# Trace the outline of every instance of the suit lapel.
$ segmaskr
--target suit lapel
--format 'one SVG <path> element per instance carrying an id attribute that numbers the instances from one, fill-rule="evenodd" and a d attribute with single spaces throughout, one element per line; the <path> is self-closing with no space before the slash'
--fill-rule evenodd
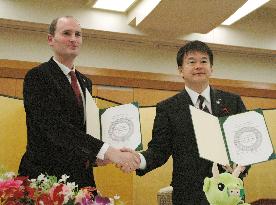
<path id="1" fill-rule="evenodd" d="M 186 108 L 187 110 L 187 105 L 192 105 L 194 106 L 192 101 L 189 95 L 185 89 L 181 92 L 179 100 L 180 102 L 179 104 L 181 109 L 185 109 Z"/>
<path id="2" fill-rule="evenodd" d="M 215 116 L 221 117 L 224 116 L 229 115 L 228 111 L 226 112 L 225 113 L 224 107 L 225 103 L 224 101 L 226 100 L 224 95 L 222 93 L 215 89 L 211 88 L 210 93 L 211 98 L 212 114 Z"/>
<path id="3" fill-rule="evenodd" d="M 82 77 L 80 73 L 80 71 L 79 73 L 76 69 L 75 73 L 76 71 L 76 75 L 78 80 L 83 94 L 86 99 L 86 90 L 85 92 L 87 85 L 86 87 L 86 82 L 85 78 Z"/>
<path id="4" fill-rule="evenodd" d="M 219 112 L 219 104 L 221 100 L 218 95 L 216 90 L 212 88 L 210 90 L 211 105 L 212 111 L 212 115 L 217 116 L 218 116 Z"/>

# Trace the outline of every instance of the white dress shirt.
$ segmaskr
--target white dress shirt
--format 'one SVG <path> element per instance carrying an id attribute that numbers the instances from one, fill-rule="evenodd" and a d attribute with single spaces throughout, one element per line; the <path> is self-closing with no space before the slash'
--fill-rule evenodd
<path id="1" fill-rule="evenodd" d="M 208 86 L 205 90 L 204 89 L 202 93 L 198 93 L 189 88 L 185 86 L 185 89 L 189 95 L 195 107 L 199 108 L 199 103 L 198 96 L 201 95 L 205 98 L 203 103 L 203 107 L 207 106 L 207 107 L 211 114 L 212 113 L 211 102 L 210 91 L 210 87 L 208 84 Z"/>

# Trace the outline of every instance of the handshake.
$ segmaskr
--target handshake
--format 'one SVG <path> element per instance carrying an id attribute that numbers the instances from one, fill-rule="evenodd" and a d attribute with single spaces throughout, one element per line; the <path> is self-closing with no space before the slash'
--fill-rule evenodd
<path id="1" fill-rule="evenodd" d="M 104 166 L 110 163 L 112 163 L 116 164 L 116 167 L 122 169 L 120 170 L 126 173 L 129 173 L 139 168 L 141 160 L 139 155 L 138 152 L 135 151 L 131 149 L 127 148 L 116 149 L 110 146 L 107 150 L 104 156 L 104 160 L 98 159 L 96 160 L 96 164 L 99 166 Z"/>

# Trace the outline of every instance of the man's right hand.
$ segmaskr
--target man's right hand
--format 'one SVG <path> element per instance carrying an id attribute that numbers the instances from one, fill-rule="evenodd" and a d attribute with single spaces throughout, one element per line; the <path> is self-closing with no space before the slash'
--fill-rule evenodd
<path id="1" fill-rule="evenodd" d="M 116 164 L 118 168 L 119 166 L 123 172 L 129 173 L 137 169 L 139 169 L 138 168 L 140 164 L 140 159 L 139 155 L 135 152 L 129 149 L 125 150 L 119 150 L 112 147 L 109 147 L 105 154 L 104 158 L 105 160 L 109 160 Z"/>

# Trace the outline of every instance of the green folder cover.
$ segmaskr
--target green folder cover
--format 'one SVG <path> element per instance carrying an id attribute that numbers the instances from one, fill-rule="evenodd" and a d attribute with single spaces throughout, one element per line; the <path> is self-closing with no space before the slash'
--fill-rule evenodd
<path id="1" fill-rule="evenodd" d="M 190 109 L 196 138 L 199 152 L 201 157 L 220 164 L 227 165 L 234 163 L 246 166 L 247 165 L 263 162 L 268 160 L 275 159 L 276 157 L 274 149 L 265 120 L 262 110 L 260 109 L 253 110 L 238 114 L 232 115 L 225 117 L 217 117 L 191 106 Z"/>
<path id="2" fill-rule="evenodd" d="M 264 136 L 260 132 L 257 127 L 252 126 L 248 125 L 249 126 L 241 126 L 241 128 L 237 130 L 234 136 L 234 141 L 237 151 L 244 152 L 252 152 L 252 153 L 259 149 L 263 142 L 262 143 L 263 139 Z M 266 129 L 264 134 L 270 138 L 265 138 L 267 139 L 267 143 L 265 147 L 270 149 L 272 152 L 268 157 L 264 158 L 263 162 L 264 161 L 269 160 L 276 159 L 275 149 L 274 148 L 271 141 L 269 132 L 267 128 L 265 120 L 262 109 L 256 109 L 241 114 L 237 114 L 238 116 L 242 116 L 246 114 L 248 114 L 248 112 L 256 112 L 257 116 L 258 114 L 261 116 L 259 116 L 262 121 L 263 122 Z M 230 116 L 222 117 L 218 117 L 220 125 L 224 141 L 226 146 L 225 146 L 229 161 L 232 163 L 235 163 L 232 159 L 229 151 L 229 147 L 227 145 L 227 140 L 223 124 L 232 116 L 236 116 L 236 115 L 232 115 Z M 256 163 L 260 162 L 263 160 L 258 160 L 253 163 Z"/>
<path id="3" fill-rule="evenodd" d="M 100 123 L 101 127 L 100 131 L 101 133 L 101 138 L 103 141 L 112 143 L 114 146 L 114 143 L 118 145 L 118 147 L 126 146 L 135 150 L 138 151 L 143 149 L 142 140 L 141 127 L 139 110 L 139 106 L 138 102 L 132 102 L 132 103 L 115 106 L 103 109 L 99 109 L 99 118 L 101 119 Z M 103 131 L 103 123 L 102 118 L 105 113 L 110 111 L 112 108 L 115 112 L 113 113 L 120 112 L 112 116 L 112 118 L 109 118 L 111 122 L 107 132 L 106 127 Z M 134 112 L 135 116 L 129 114 L 130 109 Z M 137 119 L 130 119 L 134 117 Z M 130 143 L 125 143 L 128 141 Z M 126 107 L 131 108 L 127 109 Z"/>
<path id="4" fill-rule="evenodd" d="M 140 119 L 139 106 L 137 102 L 115 106 L 104 109 L 99 109 L 96 104 L 94 100 L 88 91 L 86 91 L 86 132 L 92 136 L 101 140 L 116 148 L 124 148 L 122 147 L 130 148 L 134 150 L 142 150 L 142 139 Z"/>

